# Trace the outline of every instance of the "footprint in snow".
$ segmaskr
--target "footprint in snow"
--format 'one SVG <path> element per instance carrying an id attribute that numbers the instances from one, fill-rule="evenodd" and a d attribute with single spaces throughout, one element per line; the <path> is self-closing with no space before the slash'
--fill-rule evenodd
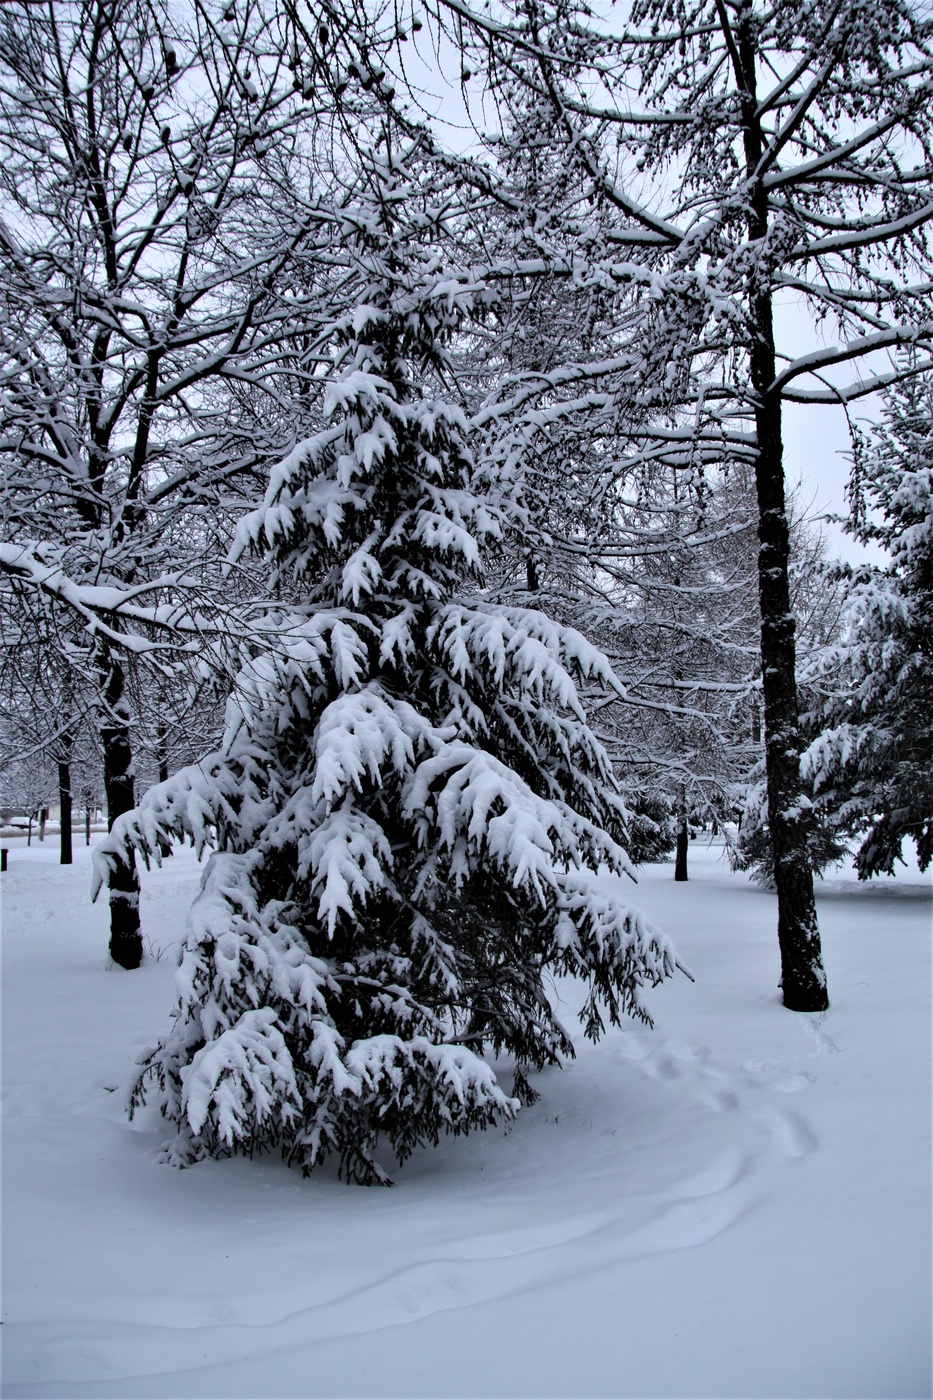
<path id="1" fill-rule="evenodd" d="M 723 1072 L 708 1065 L 709 1051 L 706 1047 L 694 1049 L 678 1041 L 664 1042 L 640 1061 L 645 1072 L 652 1077 L 670 1082 L 678 1080 L 697 1101 L 717 1111 L 731 1111 L 739 1107 L 739 1100 L 728 1078 Z"/>
<path id="2" fill-rule="evenodd" d="M 792 1158 L 799 1159 L 808 1155 L 818 1147 L 819 1141 L 809 1124 L 799 1115 L 784 1111 L 775 1111 L 766 1117 L 765 1122 L 776 1144 Z"/>
<path id="3" fill-rule="evenodd" d="M 719 1194 L 732 1188 L 749 1175 L 753 1165 L 753 1157 L 749 1154 L 733 1150 L 718 1157 L 697 1172 L 677 1184 L 673 1189 L 677 1197 L 684 1200 Z"/>
<path id="4" fill-rule="evenodd" d="M 800 1021 L 815 1046 L 813 1053 L 815 1058 L 823 1055 L 840 1053 L 842 1047 L 838 1046 L 819 1021 L 803 1016 Z"/>
<path id="5" fill-rule="evenodd" d="M 474 1300 L 467 1297 L 467 1281 L 461 1273 L 445 1265 L 427 1264 L 413 1266 L 402 1273 L 397 1281 L 395 1291 L 395 1303 L 408 1318 L 413 1319 L 441 1310 L 446 1310 Z"/>
<path id="6" fill-rule="evenodd" d="M 754 1075 L 757 1086 L 788 1094 L 802 1091 L 810 1087 L 816 1080 L 816 1075 L 806 1072 L 790 1072 L 778 1062 L 757 1060 L 745 1061 L 742 1067 L 749 1075 Z"/>
<path id="7" fill-rule="evenodd" d="M 595 1213 L 573 1219 L 470 1237 L 449 1246 L 449 1256 L 456 1261 L 501 1259 L 529 1254 L 570 1243 L 597 1234 L 605 1228 L 610 1218 L 604 1213 Z"/>
<path id="8" fill-rule="evenodd" d="M 700 1095 L 702 1103 L 718 1111 L 733 1111 L 739 1107 L 739 1099 L 736 1093 L 728 1089 L 716 1089 Z"/>
<path id="9" fill-rule="evenodd" d="M 758 1198 L 749 1179 L 743 1174 L 729 1185 L 713 1191 L 674 1201 L 664 1208 L 656 1218 L 627 1236 L 620 1252 L 624 1258 L 694 1247 L 704 1244 L 721 1234 L 754 1206 Z"/>

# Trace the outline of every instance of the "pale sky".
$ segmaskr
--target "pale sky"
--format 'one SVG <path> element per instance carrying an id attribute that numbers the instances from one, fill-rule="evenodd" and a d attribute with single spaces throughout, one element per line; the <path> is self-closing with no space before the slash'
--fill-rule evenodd
<path id="1" fill-rule="evenodd" d="M 800 486 L 802 503 L 809 519 L 827 514 L 848 515 L 845 490 L 849 477 L 851 445 L 845 410 L 837 405 L 785 403 L 783 410 L 783 432 L 785 475 L 788 489 Z M 798 305 L 776 305 L 775 336 L 778 350 L 789 356 L 802 355 L 843 341 L 829 329 L 815 328 L 807 312 Z M 834 524 L 823 524 L 829 552 L 858 563 L 868 558 L 880 561 L 883 553 L 875 547 L 868 551 Z M 845 364 L 826 377 L 840 387 L 891 367 L 885 355 L 876 355 L 870 360 Z M 882 405 L 878 394 L 851 403 L 849 413 L 857 427 L 879 418 Z M 819 382 L 805 378 L 798 381 L 801 388 L 822 388 Z"/>
<path id="2" fill-rule="evenodd" d="M 843 411 L 838 407 L 787 404 L 784 408 L 783 429 L 785 471 L 788 490 L 799 486 L 801 503 L 808 518 L 814 519 L 828 512 L 843 515 L 847 513 L 845 490 L 849 473 L 849 436 Z M 829 552 L 856 561 L 865 557 L 864 551 L 835 524 L 823 524 Z"/>

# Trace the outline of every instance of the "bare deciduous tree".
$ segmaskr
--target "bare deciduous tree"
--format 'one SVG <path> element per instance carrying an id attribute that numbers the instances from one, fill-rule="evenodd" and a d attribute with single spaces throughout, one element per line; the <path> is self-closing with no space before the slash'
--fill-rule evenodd
<path id="1" fill-rule="evenodd" d="M 134 804 L 128 657 L 143 657 L 165 676 L 197 656 L 231 517 L 256 467 L 300 430 L 296 403 L 314 411 L 314 328 L 329 316 L 320 251 L 335 246 L 333 199 L 322 200 L 323 168 L 303 134 L 316 88 L 294 83 L 286 24 L 276 7 L 249 0 L 223 16 L 198 0 L 182 13 L 154 0 L 97 0 L 81 5 L 14 0 L 0 11 L 0 250 L 4 267 L 0 311 L 0 383 L 2 387 L 3 536 L 0 567 L 25 593 L 43 593 L 93 640 L 91 657 L 110 822 Z M 141 954 L 136 867 L 128 864 L 111 882 L 112 956 L 125 967 L 138 965 Z"/>

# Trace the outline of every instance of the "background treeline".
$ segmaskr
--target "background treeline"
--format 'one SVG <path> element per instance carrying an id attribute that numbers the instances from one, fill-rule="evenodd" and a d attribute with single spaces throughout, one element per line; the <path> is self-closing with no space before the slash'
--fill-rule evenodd
<path id="1" fill-rule="evenodd" d="M 622 28 L 576 0 L 525 0 L 513 6 L 304 4 L 241 0 L 166 6 L 151 0 L 11 1 L 0 11 L 0 392 L 3 802 L 32 810 L 70 791 L 76 808 L 102 797 L 110 824 L 132 808 L 143 788 L 217 746 L 234 677 L 284 630 L 322 563 L 289 574 L 253 550 L 230 555 L 239 520 L 263 498 L 270 470 L 323 427 L 334 358 L 380 276 L 395 276 L 408 248 L 413 297 L 450 308 L 443 358 L 414 365 L 423 389 L 459 406 L 479 472 L 510 523 L 472 586 L 488 601 L 532 608 L 581 633 L 608 654 L 622 688 L 583 685 L 588 720 L 610 754 L 629 812 L 627 841 L 636 860 L 676 850 L 683 877 L 689 827 L 737 820 L 752 792 L 738 856 L 778 888 L 785 1002 L 809 1010 L 826 1004 L 811 873 L 855 837 L 860 874 L 889 869 L 909 836 L 930 860 L 931 411 L 931 25 L 925 10 L 900 3 L 636 3 Z M 785 403 L 856 405 L 873 393 L 886 402 L 877 428 L 854 430 L 851 533 L 888 551 L 885 564 L 833 569 L 785 494 L 780 421 Z M 135 861 L 114 859 L 110 877 L 113 957 L 131 966 L 141 953 Z M 776 306 L 789 299 L 808 311 L 812 343 L 783 342 Z M 433 114 L 439 91 L 462 128 L 450 144 Z"/>

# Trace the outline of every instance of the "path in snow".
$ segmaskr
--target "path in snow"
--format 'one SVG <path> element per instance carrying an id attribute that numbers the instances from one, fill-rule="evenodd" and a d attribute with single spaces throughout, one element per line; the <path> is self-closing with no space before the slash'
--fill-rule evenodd
<path id="1" fill-rule="evenodd" d="M 579 1048 L 576 1062 L 538 1077 L 541 1099 L 510 1128 L 447 1142 L 405 1164 L 392 1191 L 344 1187 L 328 1169 L 305 1181 L 273 1159 L 206 1163 L 180 1173 L 155 1161 L 165 1130 L 151 1114 L 126 1123 L 121 1090 L 137 1053 L 166 1023 L 173 993 L 169 956 L 130 975 L 106 968 L 106 909 L 88 908 L 85 854 L 71 871 L 54 866 L 54 849 L 14 850 L 4 885 L 4 1393 L 10 1396 L 303 1396 L 336 1395 L 900 1396 L 929 1394 L 929 1178 L 930 884 L 917 875 L 864 890 L 842 873 L 822 890 L 820 906 L 833 1006 L 826 1018 L 791 1015 L 778 1004 L 773 899 L 725 872 L 716 849 L 691 848 L 694 879 L 675 886 L 670 866 L 646 869 L 635 900 L 671 934 L 699 981 L 680 979 L 650 994 L 656 1030 L 633 1025 Z M 145 878 L 143 917 L 155 948 L 170 951 L 199 875 L 189 852 Z M 583 997 L 561 984 L 567 1020 Z"/>

